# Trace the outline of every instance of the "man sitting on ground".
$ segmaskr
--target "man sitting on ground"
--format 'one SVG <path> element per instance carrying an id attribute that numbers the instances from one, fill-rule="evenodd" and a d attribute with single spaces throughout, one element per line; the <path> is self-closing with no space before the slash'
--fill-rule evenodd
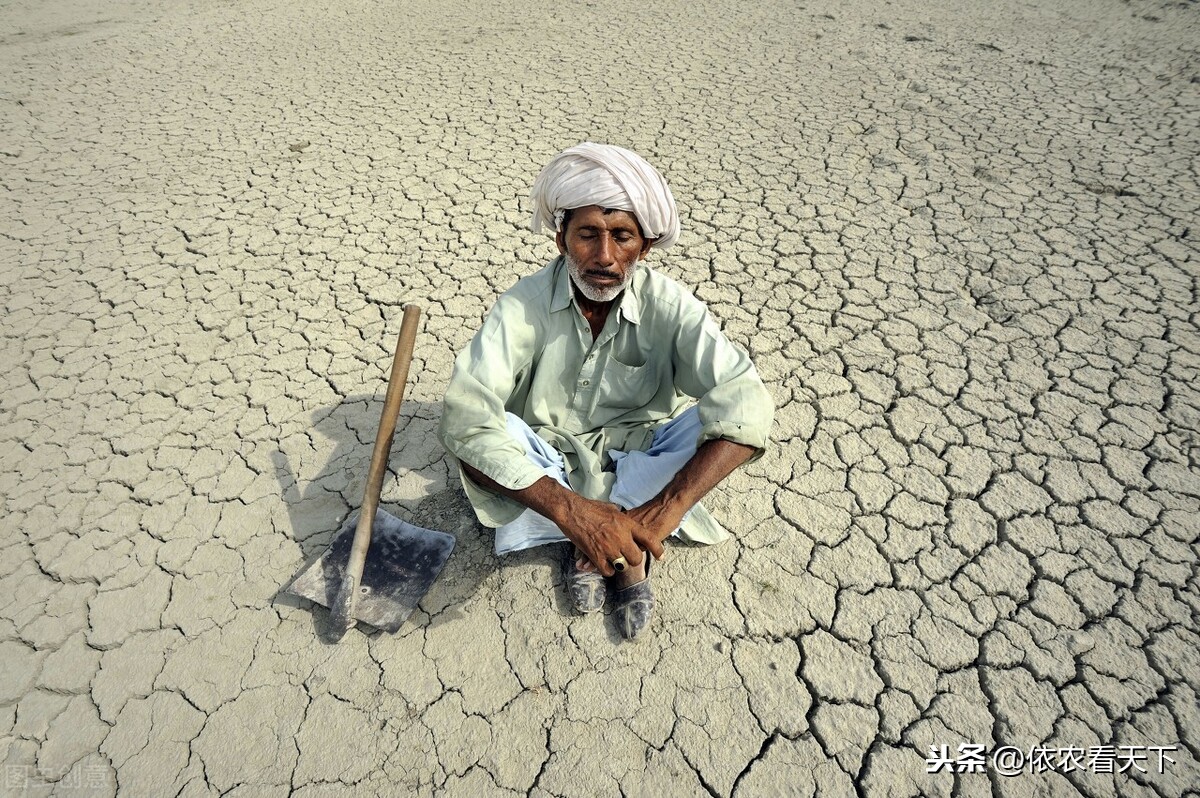
<path id="1" fill-rule="evenodd" d="M 674 200 L 662 176 L 640 156 L 619 147 L 584 143 L 559 153 L 533 183 L 533 230 L 553 231 L 560 256 L 501 295 L 468 347 L 458 355 L 445 399 L 439 434 L 448 452 L 458 461 L 464 490 L 482 524 L 494 528 L 497 554 L 555 542 L 571 542 L 564 555 L 564 576 L 575 606 L 584 613 L 602 609 L 608 577 L 614 582 L 617 621 L 624 638 L 633 639 L 647 626 L 654 604 L 646 552 L 661 560 L 664 540 L 673 534 L 690 541 L 713 544 L 729 536 L 698 502 L 736 467 L 760 456 L 767 442 L 774 406 L 746 353 L 727 340 L 702 303 L 681 285 L 641 264 L 651 249 L 666 249 L 679 238 L 679 220 Z"/>

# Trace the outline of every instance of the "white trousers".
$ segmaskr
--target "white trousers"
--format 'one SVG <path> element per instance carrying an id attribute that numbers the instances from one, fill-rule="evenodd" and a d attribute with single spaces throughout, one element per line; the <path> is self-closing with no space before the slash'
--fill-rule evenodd
<path id="1" fill-rule="evenodd" d="M 624 452 L 610 449 L 609 454 L 615 465 L 615 478 L 609 501 L 625 509 L 631 509 L 642 505 L 658 494 L 695 453 L 701 426 L 697 407 L 692 407 L 676 418 L 664 423 L 655 430 L 650 447 L 645 451 Z M 519 517 L 495 530 L 495 548 L 497 555 L 567 540 L 556 524 L 533 510 L 527 508 Z M 525 447 L 527 457 L 547 475 L 569 489 L 563 456 L 543 440 L 519 417 L 507 413 L 508 432 Z"/>

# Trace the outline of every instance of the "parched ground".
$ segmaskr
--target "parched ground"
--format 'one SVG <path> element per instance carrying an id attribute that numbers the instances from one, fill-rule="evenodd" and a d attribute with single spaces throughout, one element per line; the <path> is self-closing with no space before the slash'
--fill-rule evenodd
<path id="1" fill-rule="evenodd" d="M 0 1 L 0 755 L 4 795 L 528 795 L 1195 796 L 1200 782 L 1200 303 L 1200 9 L 1195 2 L 1072 0 L 1036 2 L 552 2 L 409 0 L 54 3 Z M 685 215 L 682 243 L 651 264 L 692 287 L 755 360 L 779 407 L 771 452 L 718 489 L 708 504 L 738 538 L 714 549 L 675 547 L 654 578 L 661 608 L 647 642 L 622 644 L 610 617 L 571 615 L 549 550 L 497 560 L 462 499 L 434 433 L 452 360 L 497 294 L 554 254 L 549 239 L 529 234 L 523 202 L 537 169 L 556 151 L 586 138 L 630 146 L 662 168 Z M 458 550 L 420 609 L 396 636 L 358 631 L 326 643 L 327 612 L 277 593 L 358 504 L 402 304 L 426 309 L 384 507 L 458 537 Z M 1008 777 L 992 754 L 1004 746 L 1060 752 L 1051 766 Z M 987 751 L 983 772 L 928 772 L 931 745 L 965 768 L 972 743 Z M 1120 754 L 1109 774 L 1098 756 L 1109 746 Z"/>

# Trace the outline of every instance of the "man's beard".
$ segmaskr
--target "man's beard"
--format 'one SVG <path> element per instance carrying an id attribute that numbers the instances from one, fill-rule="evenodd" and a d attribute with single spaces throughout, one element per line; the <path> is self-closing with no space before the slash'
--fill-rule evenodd
<path id="1" fill-rule="evenodd" d="M 584 297 L 593 302 L 606 303 L 615 299 L 631 282 L 640 266 L 640 262 L 635 260 L 628 267 L 621 282 L 611 286 L 602 288 L 588 283 L 583 276 L 580 264 L 568 253 L 565 257 L 569 275 L 573 283 Z"/>

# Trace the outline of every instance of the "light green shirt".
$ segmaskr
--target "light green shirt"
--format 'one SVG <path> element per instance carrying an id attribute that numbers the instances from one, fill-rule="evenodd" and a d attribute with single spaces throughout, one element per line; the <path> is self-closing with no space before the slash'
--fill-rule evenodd
<path id="1" fill-rule="evenodd" d="M 469 346 L 458 355 L 445 397 L 439 435 L 448 452 L 507 488 L 520 491 L 545 476 L 506 429 L 505 411 L 518 416 L 565 457 L 571 489 L 591 499 L 607 500 L 614 480 L 608 450 L 643 451 L 650 446 L 655 426 L 683 412 L 696 398 L 702 427 L 698 444 L 718 437 L 755 447 L 757 459 L 766 448 L 774 405 L 747 354 L 726 338 L 703 304 L 681 285 L 641 264 L 593 343 L 590 327 L 576 304 L 564 259 L 559 257 L 535 274 L 521 279 L 498 299 Z M 517 501 L 481 488 L 461 473 L 464 489 L 482 524 L 496 528 L 516 518 L 524 508 Z M 681 537 L 700 542 L 715 542 L 729 536 L 699 504 L 681 526 Z"/>

